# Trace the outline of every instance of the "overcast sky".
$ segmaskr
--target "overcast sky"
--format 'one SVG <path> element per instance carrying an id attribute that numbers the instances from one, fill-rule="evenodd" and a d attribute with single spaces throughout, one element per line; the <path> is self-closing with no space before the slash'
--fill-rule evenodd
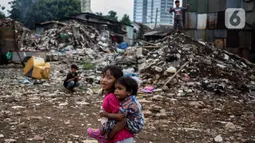
<path id="1" fill-rule="evenodd" d="M 91 7 L 93 12 L 101 12 L 107 15 L 108 11 L 113 10 L 117 12 L 119 19 L 125 14 L 127 14 L 129 15 L 131 20 L 133 20 L 133 4 L 134 0 L 91 0 Z M 8 9 L 11 7 L 8 4 L 9 1 L 12 1 L 10 0 L 0 0 L 0 5 L 4 6 Z M 5 13 L 7 13 L 7 10 L 5 10 Z"/>

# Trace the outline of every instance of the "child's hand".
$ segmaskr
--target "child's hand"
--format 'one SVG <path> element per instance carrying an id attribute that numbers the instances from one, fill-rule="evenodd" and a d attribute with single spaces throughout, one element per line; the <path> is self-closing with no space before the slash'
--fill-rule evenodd
<path id="1" fill-rule="evenodd" d="M 114 133 L 113 135 L 110 131 L 110 133 L 108 133 L 107 137 L 110 141 L 111 140 L 114 138 Z"/>
<path id="2" fill-rule="evenodd" d="M 100 112 L 100 117 L 107 117 L 107 115 L 108 113 L 104 111 L 102 112 Z"/>

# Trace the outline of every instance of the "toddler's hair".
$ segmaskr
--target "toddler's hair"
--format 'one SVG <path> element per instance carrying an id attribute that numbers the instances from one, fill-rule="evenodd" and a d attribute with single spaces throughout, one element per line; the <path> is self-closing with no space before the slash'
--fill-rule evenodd
<path id="1" fill-rule="evenodd" d="M 130 77 L 124 77 L 124 76 L 120 78 L 117 80 L 117 83 L 125 87 L 127 91 L 131 92 L 132 90 L 132 95 L 138 96 L 137 95 L 138 89 L 138 85 L 137 81 Z"/>

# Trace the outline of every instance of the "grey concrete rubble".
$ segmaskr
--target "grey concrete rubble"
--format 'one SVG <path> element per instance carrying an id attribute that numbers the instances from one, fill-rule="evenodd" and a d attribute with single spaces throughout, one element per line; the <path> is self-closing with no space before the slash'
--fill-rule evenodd
<path id="1" fill-rule="evenodd" d="M 41 50 L 47 51 L 54 50 L 67 50 L 73 47 L 73 48 L 77 49 L 92 48 L 96 48 L 93 46 L 98 43 L 99 39 L 99 35 L 98 31 L 94 28 L 93 27 L 82 24 L 75 21 L 72 21 L 62 27 L 51 29 L 48 30 L 44 32 L 44 34 L 39 36 L 39 38 L 31 39 L 27 39 L 27 42 L 23 44 L 22 50 L 30 50 L 28 51 Z"/>
<path id="2" fill-rule="evenodd" d="M 179 35 L 177 34 L 169 36 L 169 44 L 167 39 L 155 43 L 161 48 L 159 48 L 148 50 L 149 49 L 136 48 L 128 49 L 125 55 L 118 57 L 115 63 L 120 65 L 137 69 L 144 84 L 150 84 L 161 88 L 168 78 L 173 75 L 176 71 L 174 68 L 180 68 L 187 60 L 189 63 L 178 75 L 176 78 L 167 84 L 168 88 L 178 96 L 179 90 L 183 90 L 182 95 L 191 95 L 209 94 L 227 95 L 236 96 L 240 96 L 244 95 L 249 96 L 255 91 L 254 76 L 255 72 L 253 64 L 237 56 L 220 49 L 217 49 L 212 46 L 202 44 L 184 35 Z M 142 50 L 138 56 L 137 52 Z"/>

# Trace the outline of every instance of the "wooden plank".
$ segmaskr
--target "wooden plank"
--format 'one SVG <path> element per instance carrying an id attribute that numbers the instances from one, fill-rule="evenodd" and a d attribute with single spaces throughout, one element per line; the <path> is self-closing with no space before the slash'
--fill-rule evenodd
<path id="1" fill-rule="evenodd" d="M 169 80 L 165 83 L 163 87 L 167 85 L 180 71 L 185 67 L 187 66 L 189 62 L 186 62 L 173 76 L 169 78 Z"/>
<path id="2" fill-rule="evenodd" d="M 157 46 L 143 46 L 143 48 L 150 49 L 159 49 L 161 47 Z"/>

